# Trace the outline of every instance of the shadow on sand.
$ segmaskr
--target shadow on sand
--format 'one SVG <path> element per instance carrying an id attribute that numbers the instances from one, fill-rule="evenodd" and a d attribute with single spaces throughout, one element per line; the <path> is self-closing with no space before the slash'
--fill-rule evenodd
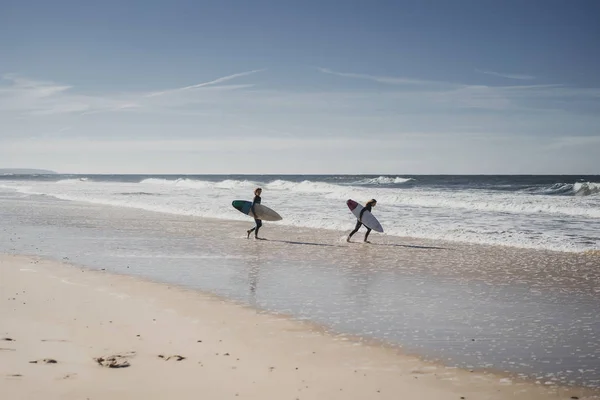
<path id="1" fill-rule="evenodd" d="M 414 245 L 395 244 L 375 243 L 370 243 L 371 246 L 378 246 L 399 247 L 411 248 L 422 249 L 428 249 L 447 250 L 451 250 L 451 249 L 443 247 L 426 246 Z"/>
<path id="2" fill-rule="evenodd" d="M 257 238 L 257 240 L 288 244 L 301 245 L 313 246 L 334 247 L 346 247 L 348 246 L 323 243 L 308 242 L 294 241 L 271 239 L 263 238 Z M 426 246 L 416 245 L 394 244 L 378 243 L 374 243 L 370 242 L 369 245 L 372 246 L 400 247 L 420 249 L 452 250 L 451 249 L 443 247 Z M 360 242 L 350 242 L 353 243 L 362 243 Z"/>
<path id="3" fill-rule="evenodd" d="M 267 240 L 273 242 L 284 243 L 288 244 L 303 245 L 317 246 L 332 247 L 342 247 L 342 246 L 323 243 L 306 242 L 294 241 L 281 240 L 269 239 L 261 239 L 263 240 Z"/>

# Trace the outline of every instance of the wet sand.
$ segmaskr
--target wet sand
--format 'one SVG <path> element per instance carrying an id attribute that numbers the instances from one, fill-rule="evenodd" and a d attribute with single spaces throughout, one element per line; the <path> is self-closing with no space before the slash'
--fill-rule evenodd
<path id="1" fill-rule="evenodd" d="M 516 382 L 498 375 L 477 373 L 427 363 L 384 346 L 369 345 L 325 333 L 309 324 L 265 313 L 192 290 L 78 267 L 30 257 L 4 255 L 0 257 L 0 392 L 8 399 L 105 399 L 166 399 L 229 398 L 326 399 L 407 398 L 430 399 L 593 399 L 593 392 Z M 103 366 L 111 356 L 116 356 L 114 368 Z"/>

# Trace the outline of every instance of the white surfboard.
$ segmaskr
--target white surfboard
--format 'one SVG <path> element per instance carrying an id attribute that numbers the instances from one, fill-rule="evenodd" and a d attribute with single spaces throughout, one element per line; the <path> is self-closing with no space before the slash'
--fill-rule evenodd
<path id="1" fill-rule="evenodd" d="M 252 211 L 252 202 L 241 200 L 236 200 L 232 202 L 232 206 L 241 212 L 251 217 L 267 221 L 278 221 L 282 219 L 282 217 L 278 213 L 271 209 L 263 205 L 259 204 L 255 204 L 254 207 L 257 215 L 255 217 Z"/>
<path id="2" fill-rule="evenodd" d="M 278 221 L 283 218 L 276 212 L 268 207 L 260 204 L 255 204 L 254 207 L 257 215 L 256 218 L 267 221 Z M 251 209 L 248 214 L 249 216 L 254 217 Z"/>
<path id="3" fill-rule="evenodd" d="M 373 215 L 372 213 L 367 210 L 363 213 L 361 222 L 367 227 L 375 231 L 379 232 L 383 232 L 383 228 L 377 219 Z M 356 217 L 357 219 L 360 218 L 361 209 L 365 208 L 353 200 L 349 199 L 346 203 L 351 211 Z"/>

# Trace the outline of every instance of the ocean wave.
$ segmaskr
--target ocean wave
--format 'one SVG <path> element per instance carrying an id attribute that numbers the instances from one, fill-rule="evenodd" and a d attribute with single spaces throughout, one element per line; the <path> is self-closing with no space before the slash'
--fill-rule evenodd
<path id="1" fill-rule="evenodd" d="M 414 181 L 416 179 L 410 178 L 396 177 L 380 176 L 376 178 L 366 179 L 355 182 L 354 184 L 359 185 L 382 185 L 397 184 L 401 184 L 406 183 L 410 181 Z"/>
<path id="2" fill-rule="evenodd" d="M 590 182 L 577 182 L 572 184 L 568 183 L 557 183 L 548 188 L 542 189 L 540 193 L 551 195 L 562 195 L 585 196 L 600 194 L 600 183 Z M 532 188 L 531 191 L 536 193 L 536 190 Z"/>
<path id="3" fill-rule="evenodd" d="M 562 195 L 569 194 L 572 192 L 573 188 L 573 184 L 561 183 L 557 183 L 551 186 L 552 187 L 542 189 L 541 191 L 543 194 L 556 195 Z M 530 191 L 534 193 L 536 192 L 540 192 L 539 188 L 531 188 Z"/>
<path id="4" fill-rule="evenodd" d="M 345 189 L 341 186 L 324 182 L 313 181 L 305 180 L 300 182 L 296 182 L 284 180 L 276 180 L 267 184 L 266 188 L 274 190 L 288 190 L 292 192 L 307 193 L 334 193 Z"/>
<path id="5" fill-rule="evenodd" d="M 210 186 L 210 182 L 206 181 L 202 181 L 183 178 L 173 179 L 173 180 L 158 178 L 149 178 L 141 181 L 140 184 L 145 184 L 163 186 L 173 186 L 191 188 L 206 188 Z"/>
<path id="6" fill-rule="evenodd" d="M 87 182 L 89 178 L 83 177 L 79 178 L 75 178 L 65 179 L 59 180 L 54 183 L 58 184 L 79 184 L 83 182 Z"/>
<path id="7" fill-rule="evenodd" d="M 521 214 L 544 214 L 563 215 L 577 217 L 600 218 L 600 209 L 592 204 L 582 203 L 572 198 L 563 200 L 548 201 L 542 198 L 523 194 L 514 196 L 510 195 L 484 195 L 474 192 L 468 192 L 448 194 L 444 194 L 437 192 L 430 192 L 382 193 L 374 192 L 372 197 L 376 197 L 380 205 L 391 205 L 403 207 L 427 208 L 445 210 L 449 213 L 454 211 L 463 210 L 470 212 L 474 211 L 494 213 Z"/>
<path id="8" fill-rule="evenodd" d="M 247 180 L 225 180 L 223 181 L 214 183 L 214 188 L 226 189 L 249 188 L 253 188 L 257 186 L 257 183 Z"/>
<path id="9" fill-rule="evenodd" d="M 600 183 L 590 182 L 578 182 L 573 185 L 573 190 L 575 195 L 582 196 L 594 195 L 600 193 Z"/>
<path id="10" fill-rule="evenodd" d="M 258 185 L 254 182 L 246 180 L 225 180 L 216 182 L 199 180 L 184 178 L 173 179 L 173 180 L 157 178 L 149 178 L 141 181 L 140 184 L 144 184 L 164 186 L 171 186 L 195 189 L 215 188 L 222 189 L 250 188 Z"/>
<path id="11" fill-rule="evenodd" d="M 140 192 L 119 192 L 121 193 L 116 193 L 117 195 L 128 196 L 161 196 L 163 195 L 158 193 Z"/>

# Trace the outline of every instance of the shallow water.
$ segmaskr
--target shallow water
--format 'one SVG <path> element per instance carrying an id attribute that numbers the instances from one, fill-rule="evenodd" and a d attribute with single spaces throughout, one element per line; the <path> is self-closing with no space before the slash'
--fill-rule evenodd
<path id="1" fill-rule="evenodd" d="M 326 230 L 283 227 L 267 222 L 261 232 L 269 241 L 245 240 L 245 231 L 252 222 L 230 222 L 57 200 L 52 197 L 2 193 L 0 197 L 0 252 L 40 255 L 115 272 L 136 275 L 210 292 L 264 309 L 319 323 L 333 330 L 402 345 L 405 351 L 449 365 L 475 369 L 493 369 L 521 374 L 539 381 L 600 387 L 600 259 L 597 255 L 553 252 L 409 239 L 372 234 L 373 245 L 358 243 L 346 244 L 341 236 Z"/>

